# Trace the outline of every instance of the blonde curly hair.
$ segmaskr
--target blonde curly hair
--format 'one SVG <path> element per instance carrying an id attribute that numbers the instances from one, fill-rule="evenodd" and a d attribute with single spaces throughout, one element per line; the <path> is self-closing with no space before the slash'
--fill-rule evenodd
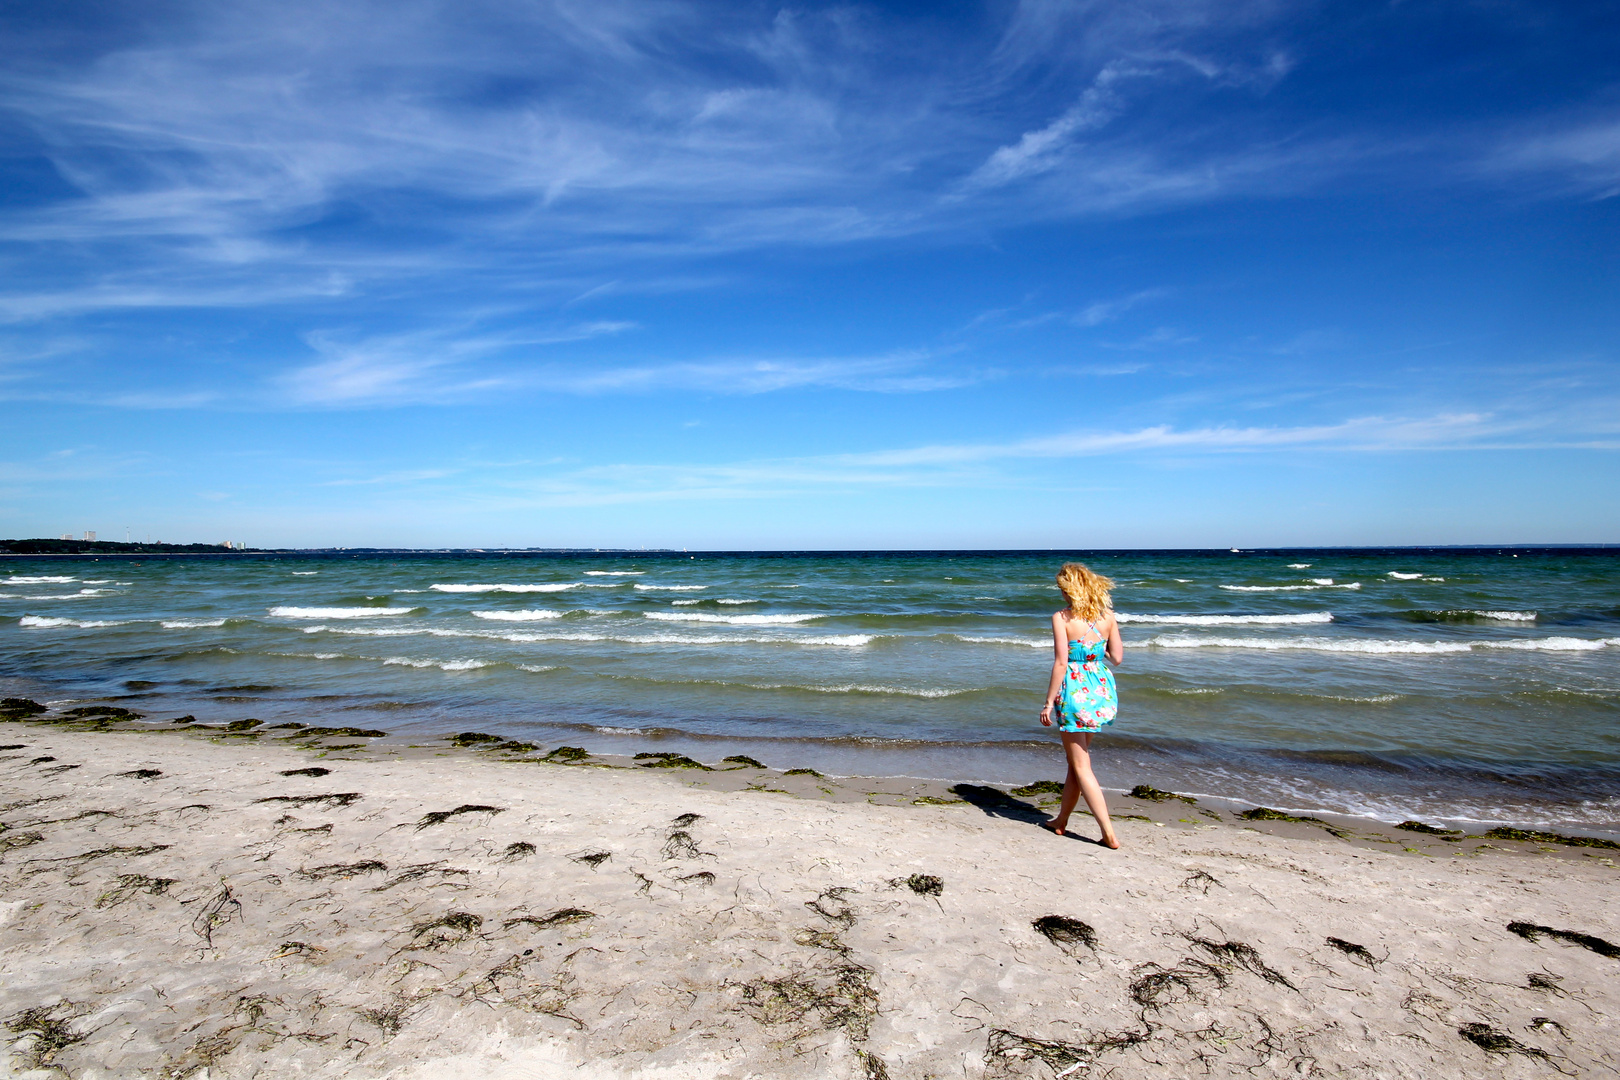
<path id="1" fill-rule="evenodd" d="M 1071 618 L 1093 621 L 1111 608 L 1110 593 L 1114 583 L 1111 579 L 1095 573 L 1082 563 L 1066 563 L 1056 575 L 1056 582 L 1068 601 L 1068 613 Z"/>

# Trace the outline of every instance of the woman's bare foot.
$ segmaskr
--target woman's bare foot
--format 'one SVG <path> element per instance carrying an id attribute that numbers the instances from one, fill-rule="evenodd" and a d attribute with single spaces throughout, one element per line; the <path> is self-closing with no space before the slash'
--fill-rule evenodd
<path id="1" fill-rule="evenodd" d="M 1065 836 L 1066 824 L 1059 825 L 1054 818 L 1040 823 L 1040 827 L 1052 832 L 1056 835 L 1061 836 Z"/>
<path id="2" fill-rule="evenodd" d="M 1110 833 L 1101 838 L 1098 843 L 1102 846 L 1115 850 L 1119 849 L 1120 845 L 1116 835 Z"/>

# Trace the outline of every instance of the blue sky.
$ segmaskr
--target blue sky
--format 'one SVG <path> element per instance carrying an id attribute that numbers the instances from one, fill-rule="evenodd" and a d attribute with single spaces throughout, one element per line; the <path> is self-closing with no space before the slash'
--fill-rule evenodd
<path id="1" fill-rule="evenodd" d="M 555 2 L 115 3 L 0 3 L 0 460 L 0 532 L 17 537 L 77 533 L 300 546 L 1041 547 L 1620 541 L 1620 266 L 1620 18 L 1613 4 L 1247 2 L 814 4 Z"/>

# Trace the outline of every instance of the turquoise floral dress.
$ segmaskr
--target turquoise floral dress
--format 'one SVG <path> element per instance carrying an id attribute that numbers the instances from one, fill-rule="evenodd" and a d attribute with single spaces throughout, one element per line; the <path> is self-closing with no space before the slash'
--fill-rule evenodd
<path id="1" fill-rule="evenodd" d="M 1070 640 L 1067 667 L 1060 689 L 1057 706 L 1058 730 L 1065 732 L 1096 732 L 1113 722 L 1117 712 L 1117 695 L 1114 676 L 1103 660 L 1108 640 L 1104 638 L 1091 643 Z"/>

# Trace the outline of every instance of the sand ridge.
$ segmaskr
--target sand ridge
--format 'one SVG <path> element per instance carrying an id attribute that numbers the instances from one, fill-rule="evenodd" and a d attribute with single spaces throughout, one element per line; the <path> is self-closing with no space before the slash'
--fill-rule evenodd
<path id="1" fill-rule="evenodd" d="M 1029 800 L 908 801 L 908 784 L 517 762 L 472 752 L 311 751 L 276 741 L 0 725 L 0 763 L 0 1021 L 8 1027 L 7 1076 L 118 1077 L 873 1077 L 1609 1075 L 1618 1072 L 1615 998 L 1620 959 L 1577 940 L 1620 941 L 1611 860 L 1520 856 L 1470 845 L 1350 843 L 1309 824 L 1283 836 L 1165 804 L 1119 822 L 1123 851 L 1050 836 L 1030 824 Z M 804 794 L 865 788 L 890 796 L 843 802 Z"/>

